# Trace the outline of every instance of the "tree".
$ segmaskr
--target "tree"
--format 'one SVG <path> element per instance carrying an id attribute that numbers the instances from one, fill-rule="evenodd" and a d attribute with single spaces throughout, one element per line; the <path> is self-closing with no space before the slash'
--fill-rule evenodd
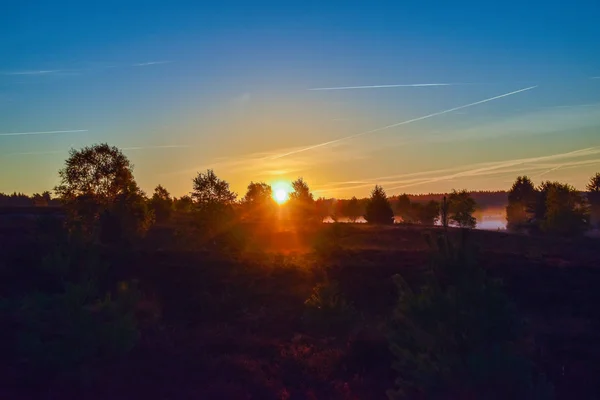
<path id="1" fill-rule="evenodd" d="M 396 202 L 396 213 L 402 218 L 403 222 L 410 223 L 414 222 L 414 212 L 415 210 L 407 194 L 402 194 L 404 195 L 399 196 Z"/>
<path id="2" fill-rule="evenodd" d="M 100 218 L 101 227 L 100 234 L 100 238 L 103 243 L 122 244 L 128 244 L 137 238 L 143 236 L 155 221 L 155 214 L 149 209 L 147 199 L 144 193 L 140 190 L 135 182 L 131 182 L 127 188 L 117 195 L 110 207 L 104 208 Z"/>
<path id="3" fill-rule="evenodd" d="M 371 193 L 371 196 L 367 205 L 365 219 L 372 224 L 394 224 L 394 214 L 384 189 L 377 184 Z"/>
<path id="4" fill-rule="evenodd" d="M 235 216 L 233 207 L 237 194 L 229 190 L 229 184 L 225 181 L 218 178 L 212 169 L 208 169 L 206 173 L 199 173 L 193 180 L 193 190 L 191 196 L 195 201 L 194 205 L 195 211 L 195 220 L 197 224 L 204 232 L 205 235 L 204 240 L 214 240 L 216 237 L 229 230 L 232 226 Z"/>
<path id="5" fill-rule="evenodd" d="M 293 220 L 297 223 L 310 221 L 314 220 L 316 216 L 315 203 L 313 196 L 307 183 L 301 177 L 292 183 L 293 191 L 290 195 L 289 203 L 292 213 Z"/>
<path id="6" fill-rule="evenodd" d="M 418 215 L 418 219 L 421 224 L 431 226 L 435 224 L 439 218 L 440 208 L 439 203 L 434 200 L 430 200 L 428 203 L 421 205 Z"/>
<path id="7" fill-rule="evenodd" d="M 330 201 L 322 197 L 319 197 L 315 202 L 315 211 L 320 221 L 322 221 L 327 217 L 331 215 L 330 208 Z"/>
<path id="8" fill-rule="evenodd" d="M 541 224 L 541 228 L 545 232 L 561 235 L 574 235 L 583 233 L 589 227 L 589 210 L 584 199 L 578 191 L 573 187 L 567 184 L 562 184 L 558 182 L 545 182 L 543 188 L 545 203 L 545 211 L 544 218 Z"/>
<path id="9" fill-rule="evenodd" d="M 154 218 L 145 207 L 145 197 L 137 185 L 133 177 L 133 167 L 127 158 L 118 148 L 103 144 L 97 144 L 78 150 L 72 149 L 63 169 L 59 171 L 60 183 L 54 190 L 61 198 L 67 212 L 67 224 L 71 231 L 77 231 L 87 239 L 101 238 L 109 238 L 113 241 L 120 238 L 133 239 L 129 234 L 139 234 L 145 232 Z M 127 215 L 126 210 L 132 211 Z"/>
<path id="10" fill-rule="evenodd" d="M 220 205 L 232 205 L 236 199 L 237 194 L 229 190 L 229 184 L 225 181 L 218 178 L 212 169 L 208 169 L 205 173 L 199 173 L 193 180 L 193 190 L 191 196 L 195 201 L 197 205 L 203 206 L 219 204 Z"/>
<path id="11" fill-rule="evenodd" d="M 588 192 L 587 195 L 591 208 L 591 222 L 594 227 L 600 228 L 600 173 L 596 173 L 590 180 L 586 188 Z"/>
<path id="12" fill-rule="evenodd" d="M 242 205 L 247 218 L 258 220 L 271 220 L 275 215 L 275 202 L 272 196 L 272 189 L 270 185 L 261 182 L 257 183 L 251 182 L 247 188 L 247 192 L 242 201 Z"/>
<path id="13" fill-rule="evenodd" d="M 344 212 L 345 216 L 347 216 L 350 221 L 350 222 L 355 223 L 358 218 L 360 217 L 361 211 L 360 203 L 356 197 L 352 197 L 347 203 Z"/>
<path id="14" fill-rule="evenodd" d="M 513 184 L 508 194 L 508 204 L 506 208 L 507 229 L 512 230 L 520 230 L 529 226 L 534 217 L 536 200 L 538 194 L 531 180 L 526 176 L 519 176 Z"/>
<path id="15" fill-rule="evenodd" d="M 86 147 L 80 150 L 71 149 L 69 158 L 67 159 L 65 168 L 59 171 L 60 183 L 54 190 L 64 201 L 68 202 L 81 197 L 90 197 L 101 203 L 110 203 L 120 194 L 127 190 L 133 181 L 133 167 L 125 155 L 116 147 L 104 143 Z"/>
<path id="16" fill-rule="evenodd" d="M 193 205 L 193 201 L 191 197 L 187 195 L 184 195 L 178 199 L 174 199 L 174 206 L 177 211 L 182 212 L 190 212 L 192 209 Z"/>
<path id="17" fill-rule="evenodd" d="M 470 195 L 468 191 L 464 190 L 459 191 L 453 190 L 449 197 L 449 202 L 450 220 L 456 223 L 461 227 L 474 228 L 476 225 L 476 219 L 472 216 L 476 208 L 476 203 Z"/>
<path id="18" fill-rule="evenodd" d="M 448 228 L 449 218 L 449 203 L 446 196 L 444 196 L 441 204 L 440 205 L 440 220 L 442 225 L 445 230 Z"/>
<path id="19" fill-rule="evenodd" d="M 173 208 L 173 200 L 167 190 L 163 186 L 159 184 L 155 189 L 152 197 L 150 201 L 150 205 L 155 215 L 156 221 L 160 222 L 164 222 L 168 220 L 172 214 Z"/>

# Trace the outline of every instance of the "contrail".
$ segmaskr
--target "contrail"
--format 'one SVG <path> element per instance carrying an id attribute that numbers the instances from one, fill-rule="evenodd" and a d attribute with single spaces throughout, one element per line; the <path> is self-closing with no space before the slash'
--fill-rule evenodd
<path id="1" fill-rule="evenodd" d="M 146 66 L 155 65 L 172 63 L 174 61 L 152 61 L 150 62 L 138 63 L 131 65 L 134 66 L 139 67 Z"/>
<path id="2" fill-rule="evenodd" d="M 537 87 L 536 85 L 500 95 L 469 104 L 456 107 L 408 120 L 356 134 L 318 144 L 271 157 L 267 157 L 267 159 L 276 159 L 303 152 L 354 138 L 388 129 L 399 126 L 408 124 L 426 119 L 477 105 L 495 100 L 533 89 Z"/>
<path id="3" fill-rule="evenodd" d="M 188 148 L 191 146 L 187 145 L 160 145 L 156 146 L 145 146 L 125 147 L 121 148 L 121 150 L 138 150 L 153 149 L 157 149 L 178 148 Z"/>
<path id="4" fill-rule="evenodd" d="M 409 87 L 417 87 L 440 86 L 448 86 L 461 85 L 454 83 L 425 83 L 421 84 L 402 84 L 380 85 L 358 86 L 337 87 L 333 87 L 311 88 L 307 90 L 315 91 L 336 90 L 368 89 L 379 88 Z"/>
<path id="5" fill-rule="evenodd" d="M 40 75 L 60 72 L 63 70 L 38 70 L 34 71 L 23 71 L 9 72 L 3 74 L 7 75 Z"/>
<path id="6" fill-rule="evenodd" d="M 4 133 L 0 133 L 0 136 L 14 136 L 35 135 L 51 134 L 68 133 L 73 133 L 88 132 L 87 128 L 82 130 L 70 130 L 54 131 L 50 131 L 28 132 L 18 132 Z"/>

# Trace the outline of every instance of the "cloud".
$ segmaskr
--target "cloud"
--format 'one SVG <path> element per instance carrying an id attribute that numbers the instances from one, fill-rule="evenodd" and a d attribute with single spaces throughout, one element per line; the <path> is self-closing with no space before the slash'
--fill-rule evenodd
<path id="1" fill-rule="evenodd" d="M 57 150 L 53 151 L 41 151 L 23 152 L 9 153 L 5 154 L 1 154 L 0 157 L 15 156 L 37 155 L 44 155 L 57 154 L 66 153 L 69 151 L 67 150 Z"/>
<path id="2" fill-rule="evenodd" d="M 156 149 L 161 149 L 182 148 L 188 148 L 191 146 L 187 145 L 158 145 L 154 146 L 143 146 L 123 147 L 119 149 L 124 150 L 137 150 Z"/>
<path id="3" fill-rule="evenodd" d="M 173 61 L 152 61 L 148 62 L 138 63 L 131 65 L 137 67 L 141 67 L 154 65 L 167 64 L 175 62 Z"/>
<path id="4" fill-rule="evenodd" d="M 63 70 L 32 70 L 30 71 L 23 71 L 5 72 L 2 74 L 7 75 L 43 75 L 56 73 L 63 72 Z"/>
<path id="5" fill-rule="evenodd" d="M 387 88 L 408 87 L 427 87 L 444 86 L 448 86 L 465 85 L 458 83 L 423 83 L 419 84 L 399 84 L 379 85 L 357 86 L 335 87 L 329 87 L 311 88 L 307 90 L 314 91 L 319 91 L 342 90 L 367 89 Z"/>
<path id="6" fill-rule="evenodd" d="M 88 132 L 88 130 L 86 129 L 81 129 L 79 130 L 67 130 L 49 131 L 45 131 L 23 132 L 16 132 L 4 133 L 0 133 L 0 136 L 16 136 L 37 135 L 53 134 L 70 133 L 75 133 Z"/>
<path id="7" fill-rule="evenodd" d="M 317 144 L 274 156 L 270 157 L 273 159 L 282 158 L 294 154 L 326 146 L 351 139 L 373 133 L 389 129 L 395 127 L 408 124 L 455 111 L 492 101 L 536 88 L 538 86 L 533 86 L 521 89 L 472 103 L 452 108 L 405 121 L 367 131 L 337 139 Z"/>
<path id="8" fill-rule="evenodd" d="M 385 187 L 388 191 L 406 188 L 443 181 L 451 181 L 458 178 L 513 174 L 519 174 L 525 171 L 547 171 L 537 176 L 539 177 L 560 168 L 571 168 L 600 163 L 600 159 L 583 160 L 554 163 L 548 162 L 565 160 L 592 156 L 600 154 L 600 146 L 581 149 L 569 152 L 545 156 L 507 160 L 492 162 L 476 163 L 443 169 L 380 177 L 366 178 L 360 180 L 343 182 L 336 182 L 316 187 L 315 190 L 336 192 L 360 189 L 379 184 Z"/>

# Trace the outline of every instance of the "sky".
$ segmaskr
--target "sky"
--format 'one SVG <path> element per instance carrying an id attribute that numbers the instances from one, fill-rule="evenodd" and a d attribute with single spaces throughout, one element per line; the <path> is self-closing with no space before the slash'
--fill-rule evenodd
<path id="1" fill-rule="evenodd" d="M 381 184 L 388 194 L 443 192 L 453 189 L 486 190 L 508 189 L 518 175 L 528 174 L 536 184 L 546 179 L 567 182 L 582 190 L 600 165 L 600 3 L 595 0 L 542 2 L 348 1 L 218 1 L 48 1 L 15 1 L 1 6 L 0 25 L 0 192 L 40 192 L 54 188 L 70 149 L 103 142 L 119 147 L 132 161 L 137 182 L 148 194 L 160 183 L 177 197 L 191 192 L 193 176 L 210 168 L 242 196 L 250 180 L 278 184 L 303 177 L 317 196 L 345 198 L 367 196 L 375 184 Z"/>

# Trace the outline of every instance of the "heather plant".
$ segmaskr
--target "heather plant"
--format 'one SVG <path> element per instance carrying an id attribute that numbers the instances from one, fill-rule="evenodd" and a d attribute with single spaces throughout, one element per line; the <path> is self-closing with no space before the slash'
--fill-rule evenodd
<path id="1" fill-rule="evenodd" d="M 517 398 L 548 399 L 552 397 L 552 389 L 541 376 L 536 376 L 533 366 L 519 346 L 519 341 L 524 332 L 524 326 L 513 305 L 503 293 L 499 282 L 490 278 L 477 262 L 476 251 L 466 240 L 467 236 L 466 230 L 457 247 L 444 234 L 435 238 L 426 236 L 431 249 L 431 261 L 426 282 L 419 290 L 413 290 L 399 274 L 394 277 L 398 292 L 398 302 L 390 323 L 390 349 L 396 360 L 392 366 L 398 373 L 395 389 L 388 391 L 389 399 L 414 398 L 440 399 L 447 398 L 479 398 L 494 399 Z"/>

